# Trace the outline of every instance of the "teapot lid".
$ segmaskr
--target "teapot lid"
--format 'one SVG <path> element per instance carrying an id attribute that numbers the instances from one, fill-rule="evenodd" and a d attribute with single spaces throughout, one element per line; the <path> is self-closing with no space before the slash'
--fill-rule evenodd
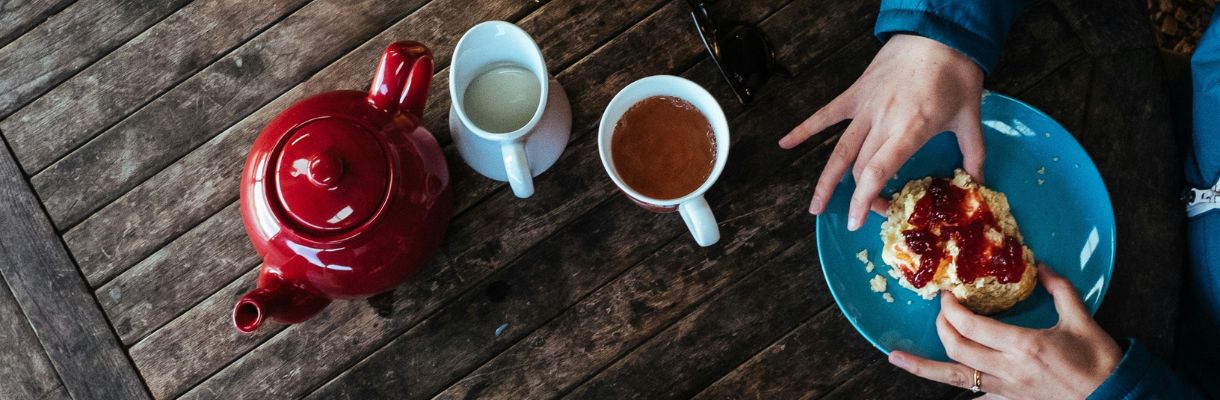
<path id="1" fill-rule="evenodd" d="M 333 235 L 358 227 L 372 217 L 385 200 L 389 185 L 389 162 L 379 137 L 353 122 L 338 118 L 322 118 L 302 124 L 284 141 L 275 158 L 271 173 L 275 182 L 273 186 L 281 209 L 298 226 L 319 235 Z"/>

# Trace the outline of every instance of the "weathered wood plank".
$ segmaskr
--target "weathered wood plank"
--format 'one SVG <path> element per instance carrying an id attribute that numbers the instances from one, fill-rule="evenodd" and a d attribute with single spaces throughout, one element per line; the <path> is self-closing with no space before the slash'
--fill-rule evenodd
<path id="1" fill-rule="evenodd" d="M 59 398 L 67 399 L 68 395 L 42 347 L 5 282 L 0 278 L 0 345 L 0 374 L 0 398 L 10 399 Z"/>
<path id="2" fill-rule="evenodd" d="M 23 0 L 19 1 L 7 1 L 0 8 L 0 47 L 5 46 L 11 41 L 43 22 L 50 16 L 61 10 L 74 2 L 76 0 L 50 0 L 46 1 L 36 0 Z"/>
<path id="3" fill-rule="evenodd" d="M 234 339 L 227 336 L 222 336 L 218 338 L 208 336 L 201 338 L 202 341 L 209 342 L 209 347 L 211 347 L 210 341 L 223 341 L 227 343 L 223 344 L 216 344 L 215 347 L 225 349 L 224 352 L 229 353 L 231 349 L 239 349 L 241 352 L 247 350 L 254 345 L 252 344 L 248 346 L 244 343 L 234 345 L 232 342 Z M 198 329 L 184 327 L 175 323 L 173 326 L 167 326 L 166 329 L 175 331 L 174 335 L 160 335 L 160 331 L 149 338 L 151 339 L 154 337 L 162 337 L 180 335 L 190 335 Z M 205 365 L 201 367 L 197 365 L 171 365 L 165 367 L 167 368 L 189 369 L 198 368 L 217 368 L 223 364 L 223 362 L 218 364 Z M 495 15 L 471 15 L 471 24 L 481 19 L 491 18 L 495 18 Z M 228 311 L 227 307 L 215 311 L 212 315 L 218 318 L 226 316 Z M 647 6 L 638 10 L 633 11 L 629 13 L 624 13 L 625 16 L 638 15 L 642 12 L 647 12 Z M 614 34 L 615 30 L 603 30 L 604 37 L 609 37 Z M 142 341 L 137 347 L 139 349 L 145 349 L 154 348 L 158 346 L 145 346 Z M 164 371 L 164 368 L 147 368 L 143 365 L 140 366 L 143 370 Z M 453 29 L 461 30 L 465 28 L 465 24 L 453 24 Z M 355 307 L 353 312 L 361 312 L 365 311 L 363 307 Z M 398 304 L 395 309 L 411 309 L 411 307 L 404 307 Z M 146 357 L 151 362 L 157 362 L 157 357 Z M 136 355 L 137 363 L 142 363 L 138 360 L 145 359 L 139 355 Z M 137 352 L 147 351 L 149 350 L 141 350 L 133 349 L 133 354 Z M 629 25 L 631 21 L 621 21 L 622 24 Z M 528 28 L 528 20 L 521 23 Z M 240 352 L 232 353 L 234 357 L 240 354 Z M 212 371 L 207 369 L 204 374 L 210 373 Z M 590 11 L 598 12 L 597 7 Z M 587 44 L 592 47 L 596 42 Z M 579 8 L 581 3 L 575 3 Z M 613 28 L 613 26 L 608 26 L 608 28 Z M 375 50 L 379 53 L 380 49 Z M 453 166 L 452 162 L 455 160 L 450 160 Z M 157 384 L 151 383 L 155 386 Z"/>
<path id="4" fill-rule="evenodd" d="M 346 312 L 336 320 L 319 318 L 311 324 L 301 324 L 288 329 L 297 336 L 290 340 L 285 336 L 277 337 L 195 389 L 192 393 L 205 395 L 224 390 L 235 380 L 257 382 L 264 376 L 280 376 L 279 367 L 292 364 L 271 365 L 258 360 L 265 358 L 291 359 L 316 365 L 319 370 L 310 372 L 321 377 L 294 376 L 294 379 L 325 379 L 340 371 L 325 372 L 322 368 L 337 368 L 378 347 L 407 329 L 421 318 L 493 271 L 560 227 L 549 223 L 555 220 L 566 221 L 592 207 L 597 201 L 560 190 L 560 187 L 580 187 L 595 176 L 569 176 L 571 185 L 557 184 L 549 189 L 540 189 L 528 203 L 505 200 L 496 204 L 505 211 L 491 221 L 516 220 L 523 222 L 512 227 L 517 233 L 492 236 L 478 234 L 478 229 L 461 234 L 462 227 L 471 226 L 464 215 L 453 223 L 446 248 L 456 241 L 479 244 L 481 250 L 453 256 L 446 252 L 437 258 L 437 273 L 428 273 L 399 290 L 394 308 L 419 314 L 396 315 L 387 321 L 376 317 L 363 308 L 331 307 L 335 311 Z M 660 62 L 674 69 L 679 60 L 698 59 L 701 53 L 696 43 L 688 52 L 659 55 L 656 59 L 644 60 L 622 56 L 629 51 L 647 51 L 667 43 L 646 43 L 658 30 L 683 29 L 666 26 L 673 17 L 681 16 L 672 3 L 579 63 L 608 71 L 624 70 L 639 75 L 642 68 L 653 68 Z M 574 96 L 575 107 L 580 108 L 582 102 L 603 101 L 613 95 L 616 87 L 595 85 L 601 78 L 591 73 L 590 83 L 581 87 L 597 88 L 596 96 L 587 93 L 585 100 Z M 378 332 L 342 341 L 342 346 L 331 346 L 336 335 L 353 329 Z M 562 206 L 567 201 L 588 202 L 587 206 L 576 208 Z M 484 246 L 494 239 L 496 250 Z M 603 176 L 595 184 L 609 185 Z M 316 351 L 325 344 L 325 352 Z M 460 261 L 446 262 L 454 257 Z M 288 386 L 280 390 L 295 390 Z M 494 226 L 506 228 L 502 223 Z M 560 80 L 567 82 L 561 73 Z"/>
<path id="5" fill-rule="evenodd" d="M 62 229 L 73 226 L 93 211 L 114 199 L 234 123 L 425 3 L 421 0 L 403 2 L 318 0 L 312 2 L 172 89 L 33 177 L 32 181 L 55 225 Z M 86 278 L 95 285 L 100 274 L 83 263 Z"/>
<path id="6" fill-rule="evenodd" d="M 167 268 L 180 268 L 173 262 L 166 262 L 167 259 L 182 260 L 192 260 L 207 254 L 222 254 L 221 259 L 258 259 L 249 246 L 243 243 L 233 248 L 233 240 L 244 241 L 244 233 L 235 202 L 225 210 L 209 218 L 205 223 L 208 228 L 198 227 L 191 232 L 202 230 L 209 233 L 197 235 L 185 235 L 176 239 L 169 245 L 99 290 L 99 296 L 125 342 L 130 343 L 146 334 L 150 330 L 161 325 L 225 283 L 234 274 L 245 270 L 236 264 L 226 263 L 199 265 L 191 270 L 191 278 L 185 279 L 180 277 L 169 282 L 161 283 L 168 276 L 157 272 Z M 109 287 L 117 287 L 114 282 L 122 282 L 125 301 L 107 302 Z M 147 289 L 173 286 L 173 301 L 165 302 L 155 295 L 162 289 Z M 647 3 L 636 3 L 639 7 L 621 15 L 627 17 L 647 10 Z M 590 16 L 606 11 L 600 2 L 596 7 L 588 10 Z M 557 14 L 572 15 L 561 9 L 542 13 L 548 15 Z M 536 26 L 536 21 L 527 18 L 521 25 L 528 27 Z M 614 30 L 610 26 L 600 31 L 608 37 Z M 582 7 L 580 2 L 565 2 L 564 6 Z M 587 48 L 599 38 L 591 38 L 583 43 Z M 158 307 L 149 307 L 148 302 L 158 302 Z M 208 237 L 222 237 L 226 240 L 212 240 Z M 141 291 L 133 296 L 131 289 Z M 190 251 L 182 255 L 175 255 L 182 251 Z M 544 51 L 551 48 L 543 44 Z M 620 20 L 624 25 L 630 21 Z M 425 9 L 421 15 L 429 13 Z M 544 29 L 544 34 L 552 31 Z"/>
<path id="7" fill-rule="evenodd" d="M 405 19 L 233 126 L 111 204 L 64 235 L 83 269 L 97 269 L 102 276 L 112 275 L 151 253 L 168 238 L 180 234 L 237 198 L 237 183 L 245 154 L 261 127 L 276 114 L 293 102 L 320 91 L 360 87 L 367 84 L 372 68 L 387 42 L 408 37 L 428 42 L 436 53 L 438 68 L 445 66 L 457 36 L 480 16 L 505 19 L 509 12 L 498 11 L 474 13 L 463 16 L 470 24 L 463 24 L 446 17 L 446 7 L 455 7 L 452 2 L 446 1 L 427 6 L 414 16 Z M 582 21 L 602 15 L 601 19 L 606 25 L 582 29 L 600 36 L 574 35 L 568 38 L 582 38 L 581 42 L 556 40 L 539 42 L 544 54 L 553 64 L 567 64 L 641 17 L 648 9 L 644 7 L 616 8 L 619 14 L 607 14 L 605 8 L 615 5 L 602 2 L 591 8 L 584 2 L 562 2 L 550 7 L 556 10 L 532 14 L 520 24 L 539 37 L 552 37 L 573 29 L 570 24 L 556 23 L 550 15 L 567 15 L 569 21 Z M 427 113 L 447 107 L 448 102 L 440 103 L 448 89 L 443 84 L 446 71 L 439 71 L 432 86 L 432 102 Z M 447 138 L 446 117 L 425 120 L 429 127 L 443 141 Z M 497 7 L 516 7 L 513 12 L 521 14 L 540 6 L 545 3 L 498 3 Z M 451 171 L 465 168 L 450 153 Z M 436 27 L 442 31 L 419 31 L 420 26 Z M 190 201 L 179 201 L 183 192 L 191 194 Z M 565 49 L 555 45 L 568 45 L 574 47 Z"/>
<path id="8" fill-rule="evenodd" d="M 0 117 L 6 116 L 90 64 L 190 1 L 188 0 L 143 1 L 137 0 L 81 0 L 67 7 L 38 26 L 0 49 L 0 71 L 6 71 L 0 78 Z"/>
<path id="9" fill-rule="evenodd" d="M 161 399 L 177 396 L 188 387 L 200 381 L 220 366 L 236 357 L 232 347 L 216 343 L 239 343 L 244 346 L 254 346 L 267 340 L 283 330 L 283 325 L 271 324 L 249 335 L 240 335 L 233 327 L 230 321 L 231 311 L 236 298 L 251 290 L 255 285 L 258 271 L 257 267 L 250 270 L 175 319 L 171 324 L 191 327 L 191 330 L 173 330 L 165 329 L 154 332 L 130 348 L 129 352 L 154 397 Z M 147 351 L 153 347 L 157 351 Z M 202 365 L 212 367 L 198 368 Z M 325 311 L 319 318 L 326 316 Z"/>
<path id="10" fill-rule="evenodd" d="M 134 288 L 159 286 L 158 280 L 165 278 L 154 271 L 165 268 L 179 268 L 171 263 L 163 263 L 165 259 L 190 259 L 193 254 L 233 254 L 234 249 L 226 245 L 227 241 L 205 241 L 187 234 L 177 239 L 168 247 L 157 253 L 156 260 L 150 263 L 141 263 L 142 267 L 131 270 L 140 270 L 140 277 L 128 279 L 126 273 L 115 280 Z M 138 339 L 145 330 L 159 326 L 181 312 L 191 302 L 171 302 L 168 306 L 162 303 L 155 307 L 141 305 L 156 299 L 147 295 L 125 296 L 123 297 L 140 303 L 128 305 L 119 304 L 124 310 L 112 311 L 107 307 L 119 330 L 126 340 Z M 216 274 L 221 275 L 233 272 L 212 272 L 216 267 L 227 265 L 228 264 L 199 265 L 199 271 L 191 274 L 200 279 L 191 279 L 191 285 L 175 282 L 169 285 L 191 287 L 189 295 L 182 291 L 175 293 L 175 299 L 190 298 L 194 301 L 212 292 L 217 285 L 223 285 L 227 279 L 208 276 Z M 205 230 L 221 237 L 245 237 L 234 203 L 232 212 L 224 211 L 208 219 L 212 225 Z M 605 3 L 593 2 L 594 8 L 584 6 L 589 2 L 563 2 L 551 7 L 548 11 L 533 15 L 566 15 L 581 19 L 606 12 Z M 638 2 L 628 9 L 616 8 L 620 13 L 617 19 L 602 18 L 604 22 L 615 22 L 625 26 L 631 23 L 631 18 L 637 18 L 648 11 L 648 3 Z M 520 22 L 523 27 L 541 29 L 544 35 L 552 35 L 550 18 L 540 19 L 531 17 Z M 588 38 L 580 44 L 587 48 L 610 36 L 620 28 L 612 25 L 607 25 L 597 31 L 603 34 L 603 38 Z M 123 321 L 131 321 L 138 329 L 126 334 Z M 576 57 L 576 53 L 571 51 L 556 58 L 562 61 Z M 190 248 L 190 253 L 179 256 L 173 254 Z M 554 48 L 542 42 L 544 52 Z M 107 295 L 104 288 L 98 293 L 104 300 Z M 251 250 L 244 257 L 256 257 Z M 408 18 L 406 24 L 419 23 Z M 559 29 L 567 29 L 561 24 L 554 26 Z M 429 11 L 423 10 L 419 13 L 426 16 Z M 571 14 L 577 11 L 581 14 Z"/>
<path id="11" fill-rule="evenodd" d="M 789 399 L 814 398 L 823 396 L 865 368 L 871 362 L 879 359 L 883 356 L 857 332 L 835 306 L 803 322 L 800 326 L 755 356 L 696 395 L 694 399 Z"/>
<path id="12" fill-rule="evenodd" d="M 1157 354 L 1168 355 L 1173 347 L 1174 326 L 1165 321 L 1175 321 L 1185 249 L 1183 204 L 1178 200 L 1183 183 L 1182 166 L 1170 122 L 1165 82 L 1161 62 L 1156 50 L 1150 48 L 1095 58 L 1083 133 L 1078 138 L 1100 170 L 1113 204 L 1118 235 L 1114 270 L 1106 298 L 1097 315 L 1098 321 L 1114 336 L 1139 338 Z"/>
<path id="13" fill-rule="evenodd" d="M 241 218 L 237 204 L 233 204 L 133 267 L 129 271 L 97 289 L 97 298 L 124 344 L 130 345 L 215 292 L 219 288 L 261 262 L 240 225 Z M 222 225 L 237 221 L 235 229 L 225 229 Z"/>
<path id="14" fill-rule="evenodd" d="M 138 399 L 148 396 L 138 376 L 106 321 L 96 302 L 80 277 L 67 251 L 53 229 L 19 167 L 5 145 L 0 151 L 0 220 L 4 222 L 0 234 L 0 272 L 61 379 L 66 390 L 74 398 L 115 398 Z"/>
<path id="15" fill-rule="evenodd" d="M 963 389 L 925 380 L 891 365 L 882 356 L 874 356 L 872 363 L 864 367 L 860 373 L 824 397 L 828 400 L 865 398 L 872 399 L 893 399 L 897 400 L 920 399 L 972 398 L 976 397 Z"/>
<path id="16" fill-rule="evenodd" d="M 1041 80 L 1057 66 L 1063 65 L 1065 61 L 1083 56 L 1085 52 L 1084 45 L 1075 32 L 1054 6 L 1047 2 L 1038 2 L 1016 18 L 1013 24 L 996 69 L 985 80 L 983 87 L 1003 93 L 1013 93 L 1021 88 L 1026 88 Z"/>
<path id="17" fill-rule="evenodd" d="M 317 399 L 428 398 L 531 331 L 588 293 L 629 268 L 681 233 L 681 225 L 667 215 L 655 214 L 639 215 L 639 207 L 621 199 L 611 199 L 530 250 L 515 261 L 451 302 L 373 355 L 351 368 L 310 396 Z M 595 268 L 590 268 L 591 260 L 598 260 Z"/>
<path id="18" fill-rule="evenodd" d="M 17 158 L 27 173 L 36 173 L 149 101 L 154 97 L 202 69 L 223 54 L 310 0 L 281 0 L 253 2 L 238 0 L 192 2 L 15 113 L 0 123 Z"/>
<path id="19" fill-rule="evenodd" d="M 821 273 L 821 268 L 816 259 L 816 247 L 814 241 L 804 238 L 756 271 L 701 305 L 687 316 L 638 347 L 563 397 L 570 399 L 609 398 L 666 399 L 689 398 L 818 312 L 837 312 Z"/>
<path id="20" fill-rule="evenodd" d="M 1089 54 L 1096 56 L 1111 55 L 1133 49 L 1153 50 L 1157 49 L 1153 32 L 1154 28 L 1148 19 L 1145 1 L 1135 0 L 1052 0 L 1083 42 Z"/>

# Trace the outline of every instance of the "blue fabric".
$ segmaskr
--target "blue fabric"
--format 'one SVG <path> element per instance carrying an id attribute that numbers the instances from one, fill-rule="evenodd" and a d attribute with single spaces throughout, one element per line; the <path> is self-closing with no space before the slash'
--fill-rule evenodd
<path id="1" fill-rule="evenodd" d="M 1013 20 L 1030 1 L 1026 0 L 883 0 L 874 32 L 879 39 L 886 41 L 896 33 L 910 33 L 936 40 L 966 55 L 978 64 L 985 73 L 990 74 L 998 60 L 1010 26 Z"/>
<path id="2" fill-rule="evenodd" d="M 1180 400 L 1201 399 L 1201 395 L 1171 372 L 1167 366 L 1148 352 L 1143 346 L 1134 340 L 1130 340 L 1124 355 L 1114 372 L 1090 395 L 1087 399 L 1169 399 Z"/>
<path id="3" fill-rule="evenodd" d="M 1188 263 L 1178 324 L 1178 341 L 1174 365 L 1181 375 L 1177 375 L 1138 344 L 1131 340 L 1121 362 L 1107 379 L 1090 397 L 1097 399 L 1182 399 L 1201 398 L 1201 394 L 1220 399 L 1220 255 L 1220 210 L 1214 210 L 1189 220 L 1187 224 Z M 993 70 L 1011 22 L 1026 4 L 1026 0 L 883 0 L 874 34 L 884 41 L 896 33 L 911 33 L 937 40 L 967 55 L 988 74 Z M 1192 128 L 1186 156 L 1186 183 L 1197 188 L 1211 188 L 1220 178 L 1220 9 L 1212 15 L 1210 24 L 1192 59 Z"/>
<path id="4" fill-rule="evenodd" d="M 1192 121 L 1193 151 L 1187 153 L 1187 163 L 1186 180 L 1189 185 L 1198 188 L 1207 188 L 1215 185 L 1220 176 L 1220 21 L 1220 13 L 1213 12 L 1209 27 L 1206 31 L 1191 61 L 1192 91 Z"/>

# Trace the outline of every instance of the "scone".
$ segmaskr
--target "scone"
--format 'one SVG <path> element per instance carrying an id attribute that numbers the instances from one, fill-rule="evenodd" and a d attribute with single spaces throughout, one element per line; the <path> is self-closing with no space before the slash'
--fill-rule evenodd
<path id="1" fill-rule="evenodd" d="M 1036 282 L 1036 269 L 1033 252 L 1025 246 L 1004 194 L 983 187 L 972 181 L 970 176 L 959 168 L 952 179 L 936 179 L 929 177 L 908 182 L 901 191 L 893 196 L 887 220 L 882 226 L 881 232 L 883 243 L 882 259 L 890 268 L 890 273 L 905 287 L 919 294 L 925 299 L 932 299 L 941 290 L 950 290 L 963 305 L 977 313 L 994 314 L 1008 309 L 1031 294 Z"/>

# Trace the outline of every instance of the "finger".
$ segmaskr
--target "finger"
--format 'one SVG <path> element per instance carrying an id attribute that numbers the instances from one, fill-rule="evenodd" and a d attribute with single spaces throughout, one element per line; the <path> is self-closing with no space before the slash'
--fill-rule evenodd
<path id="1" fill-rule="evenodd" d="M 850 100 L 849 91 L 843 93 L 824 106 L 779 140 L 779 147 L 786 149 L 790 149 L 803 142 L 813 135 L 823 131 L 828 127 L 851 117 L 848 105 Z"/>
<path id="2" fill-rule="evenodd" d="M 941 314 L 956 331 L 965 338 L 992 349 L 1003 351 L 1011 348 L 1018 343 L 1023 343 L 1025 338 L 1036 333 L 1031 330 L 1003 323 L 989 317 L 978 315 L 974 313 L 961 304 L 951 293 L 943 293 L 941 301 Z"/>
<path id="3" fill-rule="evenodd" d="M 949 323 L 942 313 L 936 319 L 937 332 L 945 348 L 947 355 L 954 360 L 972 366 L 991 366 L 1000 365 L 996 362 L 1001 357 L 1001 353 L 986 347 L 963 336 Z"/>
<path id="4" fill-rule="evenodd" d="M 848 219 L 848 229 L 853 232 L 860 227 L 866 218 L 866 214 L 886 183 L 918 148 L 921 144 L 915 138 L 920 135 L 892 135 L 865 167 L 861 173 L 851 200 Z"/>
<path id="5" fill-rule="evenodd" d="M 1060 316 L 1060 321 L 1071 320 L 1076 320 L 1082 317 L 1088 317 L 1089 314 L 1081 299 L 1072 284 L 1064 278 L 1056 273 L 1044 264 L 1039 264 L 1038 277 L 1040 282 L 1053 298 L 1056 310 Z"/>
<path id="6" fill-rule="evenodd" d="M 890 363 L 912 374 L 930 380 L 966 389 L 971 388 L 974 384 L 974 369 L 962 364 L 950 362 L 943 362 L 930 360 L 900 351 L 892 351 L 887 359 Z M 1003 381 L 990 374 L 980 371 L 981 389 L 998 392 L 1003 390 Z"/>
<path id="7" fill-rule="evenodd" d="M 885 136 L 874 131 L 863 141 L 860 152 L 855 161 L 852 172 L 854 178 L 858 181 L 862 171 L 867 164 L 875 155 L 878 150 L 886 141 Z"/>
<path id="8" fill-rule="evenodd" d="M 858 152 L 860 145 L 870 126 L 867 119 L 853 119 L 839 139 L 816 184 L 809 211 L 814 214 L 821 214 L 833 193 L 835 187 Z"/>
<path id="9" fill-rule="evenodd" d="M 885 218 L 888 214 L 888 210 L 890 206 L 890 201 L 884 197 L 879 197 L 874 200 L 870 206 L 871 211 Z"/>
<path id="10" fill-rule="evenodd" d="M 963 167 L 966 171 L 976 182 L 984 183 L 983 168 L 985 157 L 985 150 L 978 108 L 974 108 L 963 113 L 954 130 L 963 158 Z"/>

